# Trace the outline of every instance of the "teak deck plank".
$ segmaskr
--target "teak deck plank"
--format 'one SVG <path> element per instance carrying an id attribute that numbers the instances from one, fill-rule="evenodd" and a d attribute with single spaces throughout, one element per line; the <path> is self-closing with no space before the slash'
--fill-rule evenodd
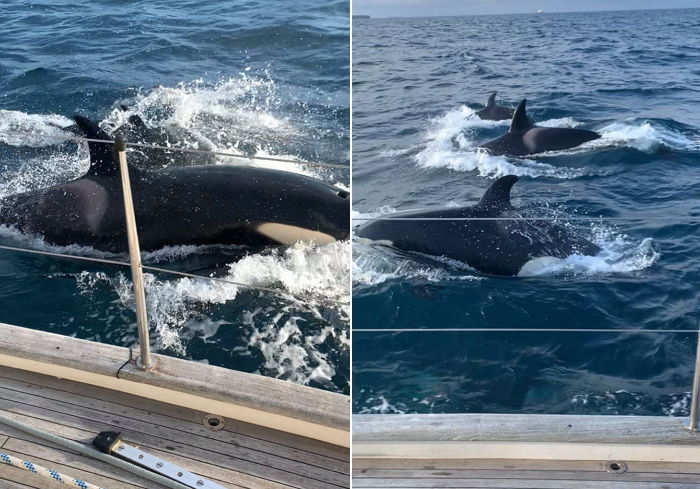
<path id="1" fill-rule="evenodd" d="M 312 427 L 323 439 L 336 440 L 345 439 L 344 432 L 348 431 L 350 400 L 348 396 L 321 390 L 314 389 L 267 377 L 155 354 L 153 358 L 157 365 L 157 375 L 139 369 L 132 360 L 133 356 L 129 349 L 1 323 L 2 339 L 0 343 L 0 355 L 13 362 L 29 361 L 36 367 L 51 367 L 111 379 L 118 377 L 124 383 L 151 390 L 181 393 L 190 402 L 192 397 L 209 399 L 212 404 L 231 404 L 248 409 L 255 413 L 259 411 L 268 413 L 275 429 L 283 428 L 291 419 L 301 431 L 291 431 L 303 435 Z M 53 375 L 53 371 L 45 370 L 46 375 Z M 192 408 L 190 404 L 181 405 Z M 253 415 L 249 410 L 247 416 Z"/>
<path id="2" fill-rule="evenodd" d="M 598 460 L 559 460 L 554 463 L 550 460 L 519 460 L 509 459 L 505 460 L 491 459 L 427 459 L 365 458 L 353 457 L 353 469 L 356 474 L 360 474 L 365 470 L 379 471 L 384 470 L 406 470 L 447 471 L 471 469 L 476 470 L 499 470 L 499 469 L 531 471 L 570 471 L 599 472 L 605 468 L 605 462 Z M 628 472 L 643 472 L 697 474 L 700 480 L 700 464 L 691 463 L 626 461 Z"/>
<path id="3" fill-rule="evenodd" d="M 143 446 L 150 453 L 182 466 L 195 473 L 200 474 L 218 482 L 225 486 L 270 489 L 290 488 L 290 486 L 276 483 L 215 465 L 205 463 L 189 458 L 185 455 L 178 453 L 176 446 L 168 447 L 175 451 L 166 451 Z M 93 433 L 89 431 L 80 430 L 61 425 L 57 425 L 50 421 L 19 415 L 12 416 L 20 421 L 31 424 L 36 427 L 47 431 L 51 430 L 55 433 L 73 440 L 89 443 Z M 31 438 L 37 443 L 42 443 L 51 446 L 46 441 Z M 0 424 L 0 430 L 6 431 L 4 427 Z M 28 435 L 21 434 L 22 438 Z M 88 459 L 90 463 L 93 461 Z"/>
<path id="4" fill-rule="evenodd" d="M 91 399 L 105 401 L 114 408 L 113 412 L 120 413 L 119 408 L 126 407 L 137 408 L 141 413 L 156 410 L 160 413 L 178 419 L 200 425 L 204 415 L 208 413 L 173 405 L 164 405 L 159 402 L 116 391 L 109 391 L 90 385 L 71 382 L 67 383 L 59 379 L 42 376 L 38 377 L 32 373 L 19 370 L 15 370 L 12 377 L 17 383 L 36 389 L 47 387 L 49 393 L 56 390 L 81 396 L 87 396 Z M 275 445 L 277 450 L 280 445 L 318 455 L 321 463 L 328 463 L 328 458 L 336 460 L 341 463 L 337 466 L 345 472 L 349 470 L 348 450 L 341 447 L 320 441 L 255 425 L 232 419 L 227 419 L 223 431 L 241 435 L 241 445 L 260 450 L 259 446 L 271 443 Z M 206 430 L 210 437 L 220 436 L 225 438 L 225 433 L 213 432 Z M 0 370 L 0 378 L 4 371 Z"/>
<path id="5" fill-rule="evenodd" d="M 394 488 L 412 489 L 427 488 L 466 488 L 548 489 L 700 489 L 700 464 L 689 464 L 650 462 L 629 463 L 626 473 L 607 473 L 604 461 L 481 460 L 384 459 L 354 459 L 353 487 L 365 489 Z"/>
<path id="6" fill-rule="evenodd" d="M 686 429 L 688 418 L 656 416 L 653 423 L 647 422 L 651 417 L 639 416 L 602 416 L 519 414 L 407 414 L 403 415 L 358 415 L 353 417 L 353 442 L 407 442 L 459 442 L 498 441 L 521 442 L 603 443 L 617 443 L 679 445 L 700 445 L 700 433 L 692 433 Z"/>
<path id="7" fill-rule="evenodd" d="M 88 443 L 101 430 L 121 430 L 127 443 L 140 446 L 146 451 L 171 461 L 227 487 L 258 489 L 333 489 L 349 485 L 349 468 L 347 450 L 317 441 L 298 436 L 227 419 L 224 430 L 212 431 L 202 425 L 203 413 L 101 388 L 4 367 L 0 367 L 0 408 L 16 419 L 76 441 Z M 87 481 L 125 489 L 150 488 L 157 486 L 111 466 L 58 447 L 0 424 L 0 434 L 6 436 L 4 451 L 72 475 L 84 476 Z M 0 466 L 0 479 L 17 487 L 49 487 L 42 479 L 9 466 Z"/>
<path id="8" fill-rule="evenodd" d="M 3 377 L 0 369 L 0 388 L 22 392 L 86 407 L 119 416 L 136 419 L 157 425 L 173 426 L 173 418 L 180 421 L 177 426 L 187 426 L 187 432 L 210 439 L 234 444 L 244 450 L 269 453 L 282 457 L 326 468 L 335 472 L 347 473 L 349 468 L 346 450 L 315 440 L 308 439 L 259 427 L 268 431 L 266 438 L 259 438 L 261 432 L 249 429 L 254 425 L 227 419 L 223 431 L 213 431 L 204 427 L 202 423 L 204 415 L 213 413 L 198 412 L 121 393 L 108 391 L 87 385 L 79 385 L 45 377 L 38 378 L 27 372 L 19 372 L 12 378 Z M 153 402 L 162 406 L 152 406 L 159 410 L 157 414 L 150 412 Z M 282 435 L 279 441 L 273 441 L 276 435 Z M 310 446 L 304 446 L 304 442 L 315 442 Z M 106 400 L 98 396 L 109 396 Z M 189 419 L 182 419 L 185 414 Z"/>
<path id="9" fill-rule="evenodd" d="M 490 488 L 509 489 L 696 489 L 700 488 L 700 484 L 686 483 L 631 482 L 615 481 L 558 480 L 529 480 L 477 479 L 446 481 L 437 481 L 410 479 L 361 479 L 353 483 L 353 487 L 365 489 L 391 488 L 398 489 L 421 489 L 425 488 L 442 489 Z"/>
<path id="10" fill-rule="evenodd" d="M 96 409 L 55 400 L 48 400 L 39 396 L 5 389 L 0 384 L 0 405 L 3 401 L 10 401 L 23 406 L 30 412 L 44 418 L 52 416 L 51 411 L 58 413 L 53 416 L 67 426 L 77 427 L 82 426 L 121 431 L 132 440 L 145 446 L 150 442 L 143 437 L 145 435 L 191 447 L 193 453 L 201 453 L 199 460 L 205 461 L 208 457 L 232 457 L 238 460 L 242 470 L 252 475 L 271 475 L 281 482 L 285 476 L 281 470 L 302 476 L 337 483 L 343 474 L 329 471 L 324 468 L 301 463 L 273 454 L 258 452 L 236 446 L 235 442 L 228 443 L 203 437 L 196 434 L 165 426 L 142 421 L 137 418 L 124 416 L 117 417 Z M 199 451 L 204 450 L 212 453 L 206 454 Z M 48 408 L 38 408 L 45 404 Z"/>

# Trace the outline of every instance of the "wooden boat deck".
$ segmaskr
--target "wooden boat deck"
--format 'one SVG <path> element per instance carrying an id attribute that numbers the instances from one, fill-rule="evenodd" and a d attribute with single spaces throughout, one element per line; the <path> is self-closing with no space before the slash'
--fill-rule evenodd
<path id="1" fill-rule="evenodd" d="M 643 416 L 623 416 L 456 414 L 434 414 L 430 415 L 357 415 L 353 417 L 353 487 L 358 489 L 405 488 L 600 489 L 700 489 L 700 434 L 688 431 L 686 418 Z"/>
<path id="2" fill-rule="evenodd" d="M 462 488 L 477 489 L 496 488 L 519 489 L 700 489 L 700 464 L 692 463 L 646 462 L 629 462 L 624 473 L 609 473 L 605 462 L 599 461 L 516 460 L 398 459 L 363 459 L 353 458 L 353 487 L 358 489 L 401 488 Z"/>
<path id="3" fill-rule="evenodd" d="M 305 437 L 227 418 L 223 429 L 214 431 L 204 426 L 203 418 L 207 413 L 103 388 L 7 367 L 0 366 L 0 410 L 21 421 L 49 432 L 77 441 L 89 443 L 100 430 L 122 431 L 125 443 L 139 446 L 148 452 L 173 462 L 229 488 L 272 489 L 292 488 L 307 489 L 349 488 L 349 454 L 346 448 Z M 62 448 L 0 424 L 0 451 L 110 489 L 161 488 L 155 484 L 112 466 Z M 61 484 L 49 482 L 20 469 L 0 464 L 0 487 L 10 489 L 49 489 L 67 487 Z"/>

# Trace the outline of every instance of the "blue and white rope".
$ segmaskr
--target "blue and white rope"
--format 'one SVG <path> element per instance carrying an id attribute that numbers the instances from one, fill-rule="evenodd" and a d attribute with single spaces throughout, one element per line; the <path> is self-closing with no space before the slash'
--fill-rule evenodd
<path id="1" fill-rule="evenodd" d="M 17 420 L 0 410 L 0 422 L 23 432 L 29 434 L 92 458 L 105 462 L 162 486 L 172 489 L 189 489 L 189 487 L 179 482 L 125 460 L 103 453 L 91 446 L 50 433 Z"/>
<path id="2" fill-rule="evenodd" d="M 52 469 L 37 465 L 29 461 L 20 459 L 4 453 L 0 452 L 0 462 L 4 464 L 19 468 L 27 471 L 39 477 L 56 481 L 69 486 L 81 489 L 105 489 L 96 485 L 60 473 Z"/>

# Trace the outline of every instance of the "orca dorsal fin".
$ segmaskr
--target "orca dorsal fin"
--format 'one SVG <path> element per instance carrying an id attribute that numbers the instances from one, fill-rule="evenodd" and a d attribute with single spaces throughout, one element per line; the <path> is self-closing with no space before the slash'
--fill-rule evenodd
<path id="1" fill-rule="evenodd" d="M 497 92 L 493 92 L 489 97 L 486 104 L 486 107 L 491 107 L 495 105 L 496 103 L 496 98 Z"/>
<path id="2" fill-rule="evenodd" d="M 143 120 L 138 114 L 133 114 L 127 118 L 127 122 L 133 126 L 141 128 L 147 128 Z M 122 112 L 127 112 L 131 109 L 126 105 L 122 103 L 119 107 Z"/>
<path id="3" fill-rule="evenodd" d="M 118 175 L 118 167 L 113 144 L 109 144 L 94 142 L 88 142 L 90 157 L 90 168 L 87 173 L 91 175 L 100 176 Z M 82 131 L 86 138 L 109 141 L 113 141 L 113 138 L 92 121 L 79 115 L 74 115 L 75 122 Z"/>
<path id="4" fill-rule="evenodd" d="M 526 112 L 526 107 L 527 99 L 523 99 L 518 106 L 514 113 L 510 128 L 510 132 L 518 131 L 522 131 L 533 126 L 529 119 Z"/>
<path id="5" fill-rule="evenodd" d="M 138 115 L 134 114 L 135 115 L 131 115 L 128 119 L 128 123 L 132 125 L 133 127 L 143 129 L 147 128 L 146 124 L 145 123 L 142 118 Z"/>
<path id="6" fill-rule="evenodd" d="M 497 214 L 512 208 L 510 200 L 510 193 L 513 185 L 518 181 L 519 177 L 512 175 L 507 175 L 496 180 L 486 191 L 477 205 L 493 214 Z"/>

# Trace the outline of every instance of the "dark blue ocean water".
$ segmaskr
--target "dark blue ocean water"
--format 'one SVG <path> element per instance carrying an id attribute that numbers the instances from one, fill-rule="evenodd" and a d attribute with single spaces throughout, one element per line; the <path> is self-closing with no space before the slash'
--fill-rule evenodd
<path id="1" fill-rule="evenodd" d="M 648 11 L 437 18 L 355 20 L 353 27 L 353 194 L 355 217 L 371 217 L 400 210 L 474 204 L 495 177 L 513 173 L 522 177 L 513 189 L 514 205 L 545 216 L 587 216 L 646 217 L 650 220 L 578 223 L 577 232 L 597 242 L 604 250 L 598 257 L 574 257 L 526 278 L 486 278 L 464 266 L 412 259 L 354 239 L 353 328 L 614 328 L 697 330 L 699 321 L 700 241 L 700 10 Z M 353 332 L 353 399 L 355 412 L 492 412 L 686 415 L 697 336 L 690 334 L 432 332 L 375 333 Z M 472 115 L 494 90 L 502 103 L 512 106 L 527 97 L 530 116 L 541 125 L 589 128 L 604 136 L 578 149 L 521 159 L 487 156 L 474 146 L 505 132 L 509 123 L 484 122 Z"/>
<path id="2" fill-rule="evenodd" d="M 75 112 L 93 118 L 109 131 L 120 127 L 129 115 L 139 115 L 152 128 L 164 128 L 174 134 L 171 144 L 194 148 L 203 142 L 217 149 L 241 149 L 250 153 L 340 164 L 349 163 L 349 1 L 249 1 L 218 0 L 203 2 L 186 0 L 119 1 L 43 0 L 0 2 L 0 195 L 71 180 L 86 171 L 88 159 L 86 147 L 60 140 L 71 135 L 55 127 L 68 125 Z M 298 246 L 286 251 L 265 251 L 240 248 L 182 247 L 145 254 L 145 262 L 179 270 L 212 273 L 241 282 L 275 288 L 310 299 L 295 301 L 267 293 L 162 275 L 147 274 L 147 296 L 152 332 L 158 351 L 245 371 L 255 372 L 337 391 L 348 391 L 349 367 L 348 335 L 349 307 L 336 306 L 331 300 L 348 300 L 348 242 L 317 248 Z M 131 345 L 135 340 L 135 320 L 128 273 L 110 267 L 4 252 L 0 252 L 0 321 L 120 345 Z M 0 243 L 94 256 L 104 256 L 94 250 L 75 247 L 58 248 L 45 243 L 40 236 L 24 236 L 10 229 L 1 229 Z M 278 163 L 267 166 L 310 174 L 333 184 L 349 186 L 349 172 Z"/>

